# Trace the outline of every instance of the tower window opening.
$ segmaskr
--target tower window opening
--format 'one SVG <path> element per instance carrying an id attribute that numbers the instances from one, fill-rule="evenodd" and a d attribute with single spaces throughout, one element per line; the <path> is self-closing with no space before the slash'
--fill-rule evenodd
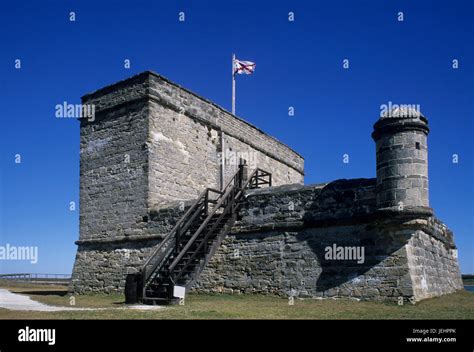
<path id="1" fill-rule="evenodd" d="M 415 144 L 416 149 L 419 150 L 420 150 L 420 144 L 421 143 L 417 142 Z"/>

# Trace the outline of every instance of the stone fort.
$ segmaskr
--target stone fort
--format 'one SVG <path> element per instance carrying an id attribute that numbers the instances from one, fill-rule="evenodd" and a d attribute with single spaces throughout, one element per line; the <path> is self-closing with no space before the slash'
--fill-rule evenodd
<path id="1" fill-rule="evenodd" d="M 379 301 L 420 300 L 463 289 L 452 232 L 435 215 L 429 204 L 428 183 L 428 120 L 418 111 L 396 108 L 384 113 L 375 123 L 372 134 L 376 152 L 376 179 L 342 179 L 315 185 L 304 185 L 304 158 L 289 147 L 250 124 L 209 101 L 153 72 L 147 71 L 81 97 L 82 104 L 95 106 L 95 119 L 80 119 L 80 234 L 70 290 L 75 293 L 104 292 L 125 292 L 128 301 L 169 302 L 187 292 L 242 294 L 273 294 L 290 297 L 346 297 Z"/>

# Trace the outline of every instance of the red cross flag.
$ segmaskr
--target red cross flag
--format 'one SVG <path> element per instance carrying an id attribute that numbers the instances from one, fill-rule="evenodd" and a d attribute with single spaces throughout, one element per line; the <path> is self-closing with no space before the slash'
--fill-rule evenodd
<path id="1" fill-rule="evenodd" d="M 256 65 L 254 62 L 246 61 L 242 61 L 238 60 L 235 58 L 235 54 L 233 54 L 232 57 L 232 114 L 236 115 L 235 114 L 235 75 L 238 74 L 244 74 L 248 75 L 253 73 L 255 70 Z"/>
<path id="2" fill-rule="evenodd" d="M 254 62 L 246 61 L 242 61 L 235 59 L 234 62 L 234 74 L 252 74 L 255 70 L 256 65 Z"/>

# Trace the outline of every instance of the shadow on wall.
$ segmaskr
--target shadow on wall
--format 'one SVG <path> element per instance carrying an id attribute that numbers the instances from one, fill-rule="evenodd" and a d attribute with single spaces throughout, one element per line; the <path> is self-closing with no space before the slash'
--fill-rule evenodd
<path id="1" fill-rule="evenodd" d="M 374 239 L 378 234 L 365 227 L 346 226 L 341 228 L 315 229 L 304 230 L 297 235 L 298 241 L 305 241 L 318 260 L 321 270 L 316 282 L 316 291 L 324 291 L 337 287 L 362 275 L 366 276 L 366 280 L 370 280 L 370 276 L 378 280 L 385 276 L 389 276 L 394 270 L 403 275 L 397 267 L 407 262 L 405 258 L 397 258 L 393 255 L 406 244 L 409 238 L 395 240 L 384 235 Z M 393 287 L 397 286 L 394 279 Z"/>
<path id="2" fill-rule="evenodd" d="M 367 285 L 371 280 L 376 281 L 378 286 L 381 279 L 393 288 L 399 286 L 395 277 L 405 275 L 405 270 L 399 266 L 406 265 L 406 257 L 394 254 L 407 243 L 410 238 L 410 234 L 401 232 L 395 233 L 374 224 L 371 220 L 376 220 L 373 214 L 375 206 L 374 180 L 357 179 L 355 180 L 337 180 L 328 184 L 316 193 L 303 217 L 305 228 L 296 235 L 298 241 L 305 241 L 318 260 L 320 267 L 320 273 L 316 280 L 316 291 L 325 291 L 339 286 L 345 283 L 357 284 L 359 276 L 364 275 Z"/>

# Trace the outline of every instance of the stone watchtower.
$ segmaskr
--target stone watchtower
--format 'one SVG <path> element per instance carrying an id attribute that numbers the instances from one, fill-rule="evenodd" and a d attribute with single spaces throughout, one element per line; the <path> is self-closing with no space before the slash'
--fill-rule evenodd
<path id="1" fill-rule="evenodd" d="M 427 136 L 429 132 L 428 121 L 419 110 L 411 107 L 402 106 L 388 110 L 375 124 L 372 137 L 376 143 L 376 167 L 377 171 L 376 204 L 378 211 L 409 211 L 430 215 L 432 211 L 429 205 L 428 166 L 428 159 Z"/>

